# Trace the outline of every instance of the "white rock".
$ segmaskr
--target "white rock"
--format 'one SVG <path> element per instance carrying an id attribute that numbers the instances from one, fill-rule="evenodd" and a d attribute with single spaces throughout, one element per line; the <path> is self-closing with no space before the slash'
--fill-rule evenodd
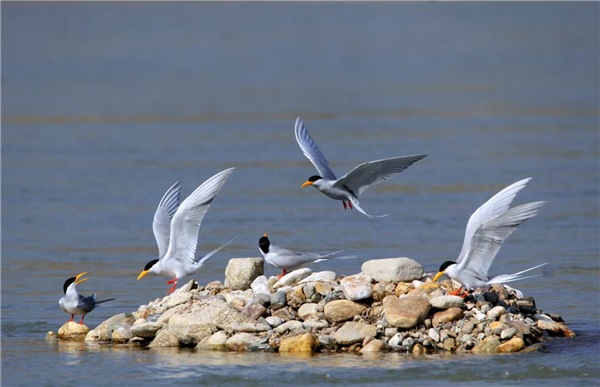
<path id="1" fill-rule="evenodd" d="M 487 312 L 487 316 L 496 320 L 506 312 L 505 308 L 501 306 L 496 306 Z"/>
<path id="2" fill-rule="evenodd" d="M 270 316 L 265 319 L 270 326 L 275 328 L 279 326 L 285 322 L 282 318 L 277 317 L 273 316 Z"/>
<path id="3" fill-rule="evenodd" d="M 251 288 L 254 292 L 256 294 L 261 293 L 269 295 L 270 294 L 267 277 L 263 275 L 262 275 L 258 277 L 251 283 Z"/>
<path id="4" fill-rule="evenodd" d="M 310 268 L 301 268 L 288 273 L 276 282 L 273 286 L 273 290 L 287 286 L 291 286 L 298 283 L 298 282 L 307 277 L 313 272 Z"/>
<path id="5" fill-rule="evenodd" d="M 402 257 L 404 258 L 394 258 L 370 260 L 363 263 L 361 267 L 363 273 L 367 275 L 377 282 L 408 282 L 422 277 L 424 272 L 422 266 L 417 262 L 409 258 Z"/>
<path id="6" fill-rule="evenodd" d="M 361 273 L 356 275 L 347 276 L 340 281 L 341 287 L 346 299 L 354 301 L 359 300 L 365 299 L 371 297 L 372 291 L 371 278 Z"/>
<path id="7" fill-rule="evenodd" d="M 391 348 L 395 349 L 399 349 L 403 347 L 402 346 L 403 337 L 401 333 L 397 333 L 389 340 L 388 344 Z"/>
<path id="8" fill-rule="evenodd" d="M 315 272 L 311 274 L 307 277 L 300 281 L 299 283 L 302 284 L 310 282 L 325 282 L 329 283 L 331 282 L 335 282 L 336 276 L 337 276 L 335 272 L 331 271 L 323 271 L 319 272 Z"/>
<path id="9" fill-rule="evenodd" d="M 302 304 L 298 310 L 298 317 L 302 320 L 306 320 L 312 317 L 316 318 L 317 317 L 319 313 L 317 310 L 317 304 L 315 303 L 304 303 L 306 304 Z"/>
<path id="10" fill-rule="evenodd" d="M 438 342 L 440 341 L 440 335 L 438 331 L 434 328 L 430 328 L 428 332 L 428 335 L 433 341 Z"/>
<path id="11" fill-rule="evenodd" d="M 289 330 L 290 331 L 294 331 L 303 330 L 304 328 L 303 323 L 299 321 L 295 320 L 291 320 L 287 322 L 278 326 L 278 327 L 274 329 L 276 333 L 282 334 Z"/>
<path id="12" fill-rule="evenodd" d="M 259 276 L 263 275 L 264 271 L 264 261 L 262 257 L 255 258 L 236 258 L 230 259 L 225 271 L 225 286 L 233 290 L 245 290 L 249 288 L 254 280 Z"/>
<path id="13" fill-rule="evenodd" d="M 444 296 L 438 296 L 433 298 L 429 300 L 430 304 L 435 308 L 442 309 L 447 309 L 453 307 L 461 307 L 464 301 L 462 297 L 450 295 Z"/>

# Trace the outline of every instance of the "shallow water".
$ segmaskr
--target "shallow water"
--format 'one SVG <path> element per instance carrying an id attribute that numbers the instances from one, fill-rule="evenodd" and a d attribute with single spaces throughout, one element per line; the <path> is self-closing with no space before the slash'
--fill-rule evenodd
<path id="1" fill-rule="evenodd" d="M 2 9 L 2 385 L 114 385 L 116 380 L 132 384 L 195 384 L 274 385 L 284 379 L 297 384 L 468 384 L 587 385 L 599 378 L 599 268 L 598 3 L 508 4 L 316 4 L 4 3 Z M 237 168 L 209 210 L 201 228 L 199 250 L 205 252 L 238 235 L 235 243 L 209 260 L 202 271 L 193 277 L 201 283 L 223 279 L 228 258 L 258 255 L 257 240 L 266 231 L 277 245 L 305 251 L 345 250 L 359 259 L 318 263 L 311 268 L 353 275 L 366 259 L 405 256 L 416 259 L 430 272 L 459 253 L 468 216 L 498 190 L 524 177 L 534 177 L 515 203 L 544 200 L 549 204 L 509 238 L 493 264 L 491 274 L 510 273 L 548 261 L 543 276 L 514 284 L 546 311 L 560 314 L 579 337 L 552 341 L 548 353 L 483 357 L 473 356 L 345 355 L 285 356 L 278 354 L 199 353 L 188 350 L 151 350 L 46 342 L 45 332 L 58 329 L 67 318 L 57 305 L 64 279 L 87 270 L 91 279 L 79 289 L 118 300 L 94 311 L 84 319 L 91 328 L 116 313 L 130 311 L 165 293 L 164 278 L 134 279 L 157 252 L 151 230 L 152 215 L 163 192 L 179 179 L 185 196 L 212 174 L 231 166 Z M 301 153 L 293 137 L 293 122 L 300 115 L 339 176 L 366 160 L 416 153 L 431 154 L 402 174 L 366 192 L 361 202 L 368 213 L 392 215 L 375 222 L 300 184 L 315 171 Z"/>

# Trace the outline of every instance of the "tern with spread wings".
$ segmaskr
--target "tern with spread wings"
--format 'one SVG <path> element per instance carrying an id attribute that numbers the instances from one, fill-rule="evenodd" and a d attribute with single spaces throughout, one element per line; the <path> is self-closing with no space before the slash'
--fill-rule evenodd
<path id="1" fill-rule="evenodd" d="M 341 200 L 345 210 L 348 202 L 350 209 L 354 208 L 371 219 L 384 217 L 389 214 L 374 216 L 364 212 L 357 197 L 369 188 L 402 172 L 412 164 L 427 156 L 426 154 L 421 154 L 371 161 L 361 164 L 342 177 L 338 179 L 329 166 L 327 161 L 310 135 L 303 122 L 298 118 L 295 125 L 295 133 L 296 139 L 305 156 L 313 163 L 319 174 L 310 177 L 301 187 L 305 187 L 311 185 L 324 194 L 335 200 Z"/>

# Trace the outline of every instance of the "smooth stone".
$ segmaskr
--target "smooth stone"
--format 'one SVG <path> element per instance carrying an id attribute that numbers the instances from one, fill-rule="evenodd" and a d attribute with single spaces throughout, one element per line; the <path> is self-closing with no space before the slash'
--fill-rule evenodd
<path id="1" fill-rule="evenodd" d="M 462 297 L 450 295 L 446 295 L 444 296 L 440 296 L 432 298 L 429 301 L 432 307 L 439 309 L 446 309 L 456 307 L 462 307 L 464 300 Z"/>
<path id="2" fill-rule="evenodd" d="M 389 328 L 385 328 L 384 332 L 384 336 L 387 337 L 393 337 L 397 332 L 398 334 L 398 328 L 394 328 L 388 327 Z"/>
<path id="3" fill-rule="evenodd" d="M 254 304 L 250 304 L 244 307 L 240 313 L 241 315 L 249 320 L 256 320 L 260 317 L 264 315 L 267 310 L 265 307 L 260 304 L 256 303 Z"/>
<path id="4" fill-rule="evenodd" d="M 263 322 L 263 323 L 255 321 L 243 321 L 241 322 L 235 322 L 231 324 L 230 329 L 234 332 L 240 332 L 257 333 L 269 331 L 272 327 L 267 323 Z"/>
<path id="5" fill-rule="evenodd" d="M 332 288 L 330 285 L 323 283 L 316 283 L 315 286 L 315 290 L 316 292 L 324 297 L 326 297 L 332 292 Z"/>
<path id="6" fill-rule="evenodd" d="M 148 346 L 151 347 L 176 347 L 180 345 L 179 340 L 167 329 L 162 329 L 157 332 L 156 336 Z M 133 341 L 133 338 L 130 340 Z"/>
<path id="7" fill-rule="evenodd" d="M 326 320 L 332 323 L 336 323 L 353 319 L 354 317 L 363 313 L 367 308 L 365 305 L 348 300 L 335 300 L 326 304 L 324 308 L 324 312 Z"/>
<path id="8" fill-rule="evenodd" d="M 270 293 L 267 276 L 261 275 L 260 275 L 253 280 L 250 286 L 252 290 L 253 290 L 255 294 L 259 294 L 260 293 L 269 295 Z"/>
<path id="9" fill-rule="evenodd" d="M 234 258 L 230 259 L 225 271 L 225 286 L 233 290 L 244 290 L 249 289 L 256 278 L 264 274 L 264 260 L 261 256 L 254 258 Z"/>
<path id="10" fill-rule="evenodd" d="M 190 292 L 183 292 L 181 293 L 176 293 L 172 295 L 165 299 L 161 302 L 155 307 L 157 313 L 163 313 L 172 308 L 178 305 L 182 304 L 186 304 L 192 300 L 193 296 Z"/>
<path id="11" fill-rule="evenodd" d="M 363 323 L 359 322 L 347 322 L 339 329 L 332 335 L 333 339 L 340 345 L 350 345 L 356 343 L 362 342 L 365 337 L 375 337 L 377 333 L 377 328 L 376 326 Z"/>
<path id="12" fill-rule="evenodd" d="M 303 292 L 301 287 L 299 287 L 295 289 L 292 289 L 286 292 L 286 299 L 287 305 L 288 305 L 296 309 L 300 307 L 306 301 L 306 297 Z"/>
<path id="13" fill-rule="evenodd" d="M 317 337 L 320 347 L 327 349 L 331 349 L 335 347 L 335 342 L 333 338 L 331 336 L 322 334 Z"/>
<path id="14" fill-rule="evenodd" d="M 496 337 L 492 336 L 493 337 L 487 337 L 478 343 L 472 348 L 471 352 L 477 354 L 489 354 L 498 352 L 498 346 L 500 345 L 500 341 Z"/>
<path id="15" fill-rule="evenodd" d="M 386 296 L 390 295 L 395 294 L 395 290 L 396 286 L 392 283 L 377 283 L 372 286 L 372 297 L 375 302 L 381 302 Z"/>
<path id="16" fill-rule="evenodd" d="M 370 352 L 379 352 L 384 351 L 388 348 L 382 340 L 375 339 L 370 341 L 360 350 L 361 353 Z"/>
<path id="17" fill-rule="evenodd" d="M 397 284 L 394 294 L 399 297 L 400 295 L 409 293 L 409 292 L 413 290 L 414 288 L 412 285 L 412 284 L 401 282 Z"/>
<path id="18" fill-rule="evenodd" d="M 487 317 L 491 318 L 495 320 L 496 320 L 506 312 L 506 310 L 504 307 L 500 306 L 496 306 L 492 308 L 486 313 Z"/>
<path id="19" fill-rule="evenodd" d="M 388 341 L 388 345 L 392 348 L 395 349 L 399 349 L 402 347 L 403 337 L 402 333 L 397 333 Z"/>
<path id="20" fill-rule="evenodd" d="M 298 310 L 298 317 L 303 321 L 308 319 L 312 317 L 317 318 L 319 314 L 317 310 L 317 304 L 315 303 L 304 303 Z"/>
<path id="21" fill-rule="evenodd" d="M 225 344 L 227 349 L 234 351 L 246 351 L 253 346 L 257 346 L 263 342 L 263 339 L 259 337 L 249 333 L 242 332 L 235 334 L 228 339 Z"/>
<path id="22" fill-rule="evenodd" d="M 513 337 L 508 341 L 502 344 L 501 344 L 497 347 L 497 351 L 500 353 L 507 353 L 516 352 L 526 347 L 525 346 L 524 340 L 518 337 Z"/>
<path id="23" fill-rule="evenodd" d="M 511 338 L 517 333 L 517 329 L 513 328 L 509 328 L 502 331 L 500 336 L 502 340 L 510 339 Z"/>
<path id="24" fill-rule="evenodd" d="M 472 321 L 468 321 L 464 323 L 461 329 L 461 332 L 464 334 L 471 334 L 473 331 L 475 327 L 475 325 Z"/>
<path id="25" fill-rule="evenodd" d="M 112 332 L 116 327 L 124 323 L 128 323 L 133 324 L 136 320 L 132 313 L 120 313 L 106 320 L 93 330 L 89 331 L 85 337 L 85 341 L 111 341 Z"/>
<path id="26" fill-rule="evenodd" d="M 280 343 L 279 352 L 313 352 L 317 349 L 319 345 L 319 341 L 315 337 L 308 333 L 306 333 L 301 335 L 290 337 L 283 338 Z"/>
<path id="27" fill-rule="evenodd" d="M 487 291 L 482 294 L 485 300 L 493 305 L 497 304 L 499 300 L 499 296 L 497 293 L 489 291 Z"/>
<path id="28" fill-rule="evenodd" d="M 456 344 L 455 339 L 451 337 L 448 337 L 443 340 L 443 348 L 448 351 L 452 352 L 455 351 L 456 347 Z"/>
<path id="29" fill-rule="evenodd" d="M 415 326 L 424 320 L 428 313 L 430 308 L 430 304 L 428 300 L 416 297 L 406 297 L 400 300 L 398 297 L 389 295 L 383 299 L 383 309 L 387 322 L 393 327 L 409 329 Z"/>
<path id="30" fill-rule="evenodd" d="M 299 280 L 299 284 L 303 284 L 311 282 L 323 282 L 328 283 L 335 282 L 337 275 L 335 272 L 331 271 L 322 271 L 320 272 L 315 272 L 311 274 L 305 278 L 300 281 Z"/>
<path id="31" fill-rule="evenodd" d="M 310 318 L 305 321 L 304 320 L 303 326 L 307 329 L 313 329 L 318 330 L 323 329 L 329 327 L 329 323 L 325 320 L 320 320 L 316 318 Z"/>
<path id="32" fill-rule="evenodd" d="M 282 290 L 270 294 L 270 301 L 271 307 L 270 305 L 271 310 L 277 310 L 282 308 L 287 305 L 286 304 L 286 292 Z"/>
<path id="33" fill-rule="evenodd" d="M 459 319 L 463 317 L 463 312 L 461 308 L 456 307 L 452 307 L 443 311 L 438 312 L 434 314 L 432 323 L 434 327 L 438 326 L 442 323 L 451 322 Z"/>
<path id="34" fill-rule="evenodd" d="M 313 284 L 307 284 L 302 287 L 302 290 L 306 298 L 307 299 L 311 299 L 312 297 L 315 293 L 315 285 Z"/>
<path id="35" fill-rule="evenodd" d="M 283 307 L 285 308 L 282 308 L 272 312 L 272 316 L 273 316 L 281 318 L 286 321 L 294 320 L 298 317 L 297 316 L 296 312 L 295 314 L 292 308 L 288 307 Z"/>
<path id="36" fill-rule="evenodd" d="M 223 331 L 217 331 L 211 336 L 207 339 L 203 346 L 198 349 L 219 350 L 227 350 L 227 341 L 230 337 Z"/>
<path id="37" fill-rule="evenodd" d="M 284 320 L 278 317 L 272 316 L 268 316 L 270 317 L 266 317 L 266 320 L 269 325 L 274 328 L 279 326 L 284 323 Z"/>
<path id="38" fill-rule="evenodd" d="M 155 323 L 149 322 L 151 323 L 144 323 L 131 326 L 131 334 L 134 336 L 143 337 L 141 338 L 151 339 L 155 337 L 158 330 L 159 330 L 166 325 L 163 323 L 153 322 Z"/>
<path id="39" fill-rule="evenodd" d="M 416 344 L 415 344 L 412 351 L 413 355 L 421 355 L 425 354 L 425 349 L 423 345 L 419 343 L 418 343 Z"/>
<path id="40" fill-rule="evenodd" d="M 273 289 L 275 290 L 282 287 L 287 286 L 291 286 L 295 284 L 309 276 L 312 272 L 312 270 L 308 268 L 302 268 L 295 270 L 286 274 L 273 285 Z"/>
<path id="41" fill-rule="evenodd" d="M 415 342 L 413 338 L 411 337 L 407 337 L 409 338 L 405 338 L 402 343 L 402 347 L 408 351 L 409 352 L 411 352 L 413 348 Z"/>
<path id="42" fill-rule="evenodd" d="M 79 339 L 83 340 L 91 329 L 85 325 L 77 323 L 73 321 L 69 321 L 59 328 L 57 334 L 60 339 Z"/>
<path id="43" fill-rule="evenodd" d="M 182 311 L 188 306 L 184 304 L 181 304 L 169 309 L 160 316 L 156 322 L 161 323 L 167 324 L 171 317 L 182 312 Z"/>
<path id="44" fill-rule="evenodd" d="M 439 330 L 434 328 L 430 328 L 428 332 L 428 335 L 433 341 L 438 342 L 440 341 L 440 337 Z"/>
<path id="45" fill-rule="evenodd" d="M 529 327 L 524 323 L 523 322 L 514 320 L 515 321 L 510 321 L 508 324 L 514 328 L 523 335 L 530 335 L 531 331 Z"/>
<path id="46" fill-rule="evenodd" d="M 372 291 L 371 278 L 365 275 L 360 274 L 344 277 L 340 282 L 341 288 L 344 294 L 346 299 L 353 301 L 366 299 L 371 297 Z"/>
<path id="47" fill-rule="evenodd" d="M 114 343 L 126 343 L 135 335 L 132 335 L 131 330 L 131 325 L 126 323 L 125 323 L 118 326 L 112 331 L 111 340 Z"/>
<path id="48" fill-rule="evenodd" d="M 304 326 L 302 322 L 295 320 L 290 320 L 280 325 L 274 329 L 276 333 L 283 334 L 288 331 L 294 331 L 303 330 Z"/>
<path id="49" fill-rule="evenodd" d="M 417 262 L 409 258 L 402 257 L 404 258 L 394 258 L 370 260 L 363 263 L 361 267 L 362 272 L 377 282 L 392 282 L 396 283 L 401 282 L 408 282 L 422 277 L 424 272 L 422 266 Z"/>

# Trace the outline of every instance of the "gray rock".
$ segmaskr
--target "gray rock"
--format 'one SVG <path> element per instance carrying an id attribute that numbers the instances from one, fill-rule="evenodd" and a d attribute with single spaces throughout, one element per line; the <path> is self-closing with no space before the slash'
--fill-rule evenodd
<path id="1" fill-rule="evenodd" d="M 423 276 L 423 267 L 417 262 L 409 258 L 391 258 L 387 259 L 383 259 L 371 260 L 364 262 L 361 268 L 363 273 L 370 277 L 377 282 L 408 282 L 419 279 Z"/>
<path id="2" fill-rule="evenodd" d="M 257 277 L 256 277 L 251 284 L 251 289 L 255 292 L 253 293 L 258 294 L 260 293 L 269 295 L 270 293 L 267 276 L 261 275 Z"/>
<path id="3" fill-rule="evenodd" d="M 365 299 L 371 297 L 372 291 L 371 278 L 361 273 L 356 275 L 347 276 L 340 281 L 341 288 L 344 294 L 346 299 L 354 301 L 359 300 Z"/>
<path id="4" fill-rule="evenodd" d="M 255 321 L 244 321 L 240 322 L 236 322 L 232 323 L 230 329 L 234 332 L 240 332 L 257 333 L 269 331 L 272 327 L 267 323 L 262 323 Z"/>
<path id="5" fill-rule="evenodd" d="M 356 343 L 362 342 L 365 337 L 375 337 L 377 333 L 377 329 L 376 326 L 358 322 L 347 322 L 339 329 L 332 335 L 333 339 L 340 345 L 350 345 Z"/>
<path id="6" fill-rule="evenodd" d="M 240 313 L 241 315 L 249 320 L 255 320 L 264 315 L 267 309 L 263 306 L 257 303 L 253 304 L 251 303 L 244 307 Z"/>
<path id="7" fill-rule="evenodd" d="M 149 339 L 153 339 L 156 335 L 157 331 L 164 327 L 166 323 L 152 322 L 148 323 L 144 323 L 131 326 L 131 335 Z"/>
<path id="8" fill-rule="evenodd" d="M 335 282 L 336 277 L 336 273 L 332 271 L 322 271 L 320 272 L 315 272 L 311 274 L 307 277 L 298 282 L 301 284 L 312 282 L 327 282 L 325 283 Z"/>
<path id="9" fill-rule="evenodd" d="M 280 325 L 276 328 L 274 329 L 276 333 L 282 334 L 288 331 L 299 331 L 304 330 L 304 327 L 301 321 L 291 320 Z"/>
<path id="10" fill-rule="evenodd" d="M 450 295 L 446 295 L 444 296 L 440 296 L 432 298 L 429 301 L 432 307 L 439 309 L 447 309 L 453 307 L 462 307 L 464 300 L 462 297 Z"/>
<path id="11" fill-rule="evenodd" d="M 468 321 L 463 324 L 461 331 L 464 334 L 471 334 L 473 331 L 475 327 L 475 325 L 472 321 Z"/>
<path id="12" fill-rule="evenodd" d="M 346 300 L 336 300 L 325 304 L 324 313 L 327 321 L 334 323 L 350 320 L 356 316 L 362 314 L 367 308 L 367 306 L 352 301 Z"/>
<path id="13" fill-rule="evenodd" d="M 226 344 L 229 337 L 224 331 L 218 331 L 211 336 L 196 347 L 197 348 L 203 350 L 226 350 L 227 348 Z"/>
<path id="14" fill-rule="evenodd" d="M 253 281 L 264 273 L 264 260 L 260 257 L 255 258 L 236 258 L 230 259 L 225 272 L 225 286 L 233 290 L 245 290 L 250 288 Z"/>
<path id="15" fill-rule="evenodd" d="M 270 326 L 275 328 L 284 323 L 284 320 L 278 317 L 272 316 L 270 316 L 265 319 Z"/>
<path id="16" fill-rule="evenodd" d="M 313 303 L 304 303 L 306 304 L 302 304 L 298 310 L 298 317 L 303 321 L 308 319 L 312 317 L 317 318 L 319 314 L 317 310 L 317 304 Z"/>
<path id="17" fill-rule="evenodd" d="M 242 332 L 244 333 L 238 333 L 229 338 L 226 342 L 226 348 L 230 350 L 237 351 L 247 351 L 250 347 L 257 346 L 263 342 L 262 338 L 249 333 Z"/>
<path id="18" fill-rule="evenodd" d="M 311 298 L 315 293 L 315 285 L 313 284 L 307 284 L 303 286 L 303 292 L 306 297 L 306 299 L 311 299 Z"/>
<path id="19" fill-rule="evenodd" d="M 494 320 L 496 320 L 506 312 L 505 308 L 501 306 L 495 306 L 486 313 L 487 317 L 491 318 Z"/>
<path id="20" fill-rule="evenodd" d="M 167 329 L 163 328 L 157 332 L 156 336 L 149 345 L 149 347 L 176 347 L 180 345 L 180 344 L 176 337 Z M 132 340 L 133 342 L 133 337 Z"/>
<path id="21" fill-rule="evenodd" d="M 308 268 L 301 268 L 288 273 L 280 279 L 273 285 L 273 289 L 277 289 L 286 286 L 291 286 L 298 283 L 298 282 L 307 277 L 312 273 L 312 270 Z"/>
<path id="22" fill-rule="evenodd" d="M 307 329 L 313 329 L 318 330 L 323 329 L 329 327 L 329 323 L 325 320 L 318 319 L 314 318 L 307 319 L 309 320 L 304 321 L 303 326 Z"/>
<path id="23" fill-rule="evenodd" d="M 111 341 L 114 343 L 127 343 L 133 336 L 131 332 L 131 324 L 125 323 L 123 323 L 115 328 L 112 332 Z"/>
<path id="24" fill-rule="evenodd" d="M 398 330 L 397 328 L 393 328 L 389 327 L 390 328 L 385 328 L 384 332 L 384 336 L 387 337 L 393 337 L 397 332 L 398 334 Z"/>
<path id="25" fill-rule="evenodd" d="M 186 304 L 181 304 L 169 309 L 165 312 L 158 318 L 157 322 L 166 324 L 173 315 L 181 313 L 187 306 Z"/>
<path id="26" fill-rule="evenodd" d="M 320 346 L 326 349 L 330 349 L 334 347 L 335 346 L 335 342 L 333 338 L 331 336 L 327 335 L 318 335 L 318 337 L 317 338 Z"/>
<path id="27" fill-rule="evenodd" d="M 277 310 L 283 308 L 286 304 L 286 293 L 283 289 L 278 291 L 270 294 L 270 298 L 271 310 Z"/>
<path id="28" fill-rule="evenodd" d="M 402 347 L 408 351 L 412 351 L 414 344 L 414 339 L 411 337 L 407 337 L 409 338 L 404 339 L 402 343 Z"/>
<path id="29" fill-rule="evenodd" d="M 400 299 L 395 296 L 391 295 L 384 298 L 383 303 L 383 309 L 386 319 L 392 327 L 404 328 L 406 329 L 414 327 L 424 320 L 428 313 L 430 308 L 430 305 L 428 300 L 417 297 L 407 297 Z"/>
<path id="30" fill-rule="evenodd" d="M 517 329 L 513 328 L 509 328 L 502 331 L 500 337 L 504 340 L 512 338 L 517 332 Z"/>

